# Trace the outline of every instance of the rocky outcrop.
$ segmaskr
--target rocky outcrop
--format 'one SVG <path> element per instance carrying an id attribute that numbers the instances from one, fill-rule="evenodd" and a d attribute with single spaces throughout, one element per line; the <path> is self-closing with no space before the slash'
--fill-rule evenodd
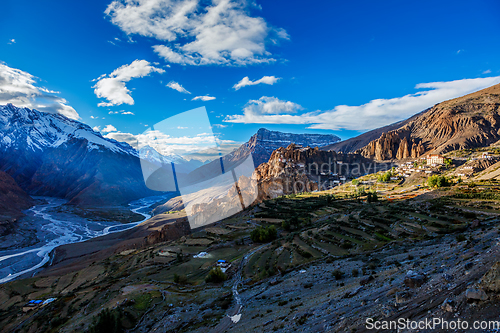
<path id="1" fill-rule="evenodd" d="M 184 217 L 185 218 L 180 218 L 172 222 L 165 224 L 160 230 L 156 230 L 152 232 L 146 237 L 145 241 L 146 245 L 150 245 L 162 242 L 170 241 L 178 239 L 191 233 L 190 225 L 188 219 Z"/>
<path id="2" fill-rule="evenodd" d="M 285 148 L 279 148 L 273 152 L 268 162 L 264 163 L 257 167 L 250 177 L 243 175 L 238 178 L 236 184 L 231 184 L 226 187 L 221 184 L 215 184 L 210 188 L 171 199 L 166 203 L 155 208 L 154 213 L 155 215 L 168 211 L 176 210 L 185 207 L 193 228 L 220 220 L 220 216 L 227 217 L 236 214 L 245 208 L 255 203 L 259 203 L 265 200 L 289 194 L 329 189 L 335 186 L 347 178 L 360 176 L 382 170 L 388 170 L 392 165 L 388 163 L 376 163 L 357 154 L 345 154 L 321 150 L 317 147 L 313 148 L 291 144 Z"/>
<path id="3" fill-rule="evenodd" d="M 406 276 L 404 280 L 405 287 L 406 286 L 410 288 L 418 288 L 420 287 L 426 282 L 427 278 L 424 274 L 412 271 L 409 271 Z"/>
<path id="4" fill-rule="evenodd" d="M 496 262 L 486 274 L 482 277 L 480 285 L 483 289 L 489 292 L 500 293 L 500 262 Z"/>
<path id="5" fill-rule="evenodd" d="M 357 154 L 344 154 L 333 151 L 324 151 L 317 148 L 304 147 L 292 144 L 285 148 L 280 148 L 273 152 L 268 162 L 261 164 L 255 171 L 252 177 L 257 183 L 259 192 L 258 196 L 259 200 L 263 200 L 283 195 L 295 193 L 315 191 L 316 190 L 325 190 L 334 186 L 338 182 L 341 177 L 358 177 L 364 174 L 372 173 L 382 169 L 388 169 L 390 166 L 386 164 L 378 164 Z"/>
<path id="6" fill-rule="evenodd" d="M 378 160 L 404 159 L 409 158 L 417 158 L 425 153 L 425 149 L 422 141 L 417 138 L 412 138 L 409 132 L 404 130 L 392 131 L 394 132 L 383 133 L 380 138 L 369 143 L 365 148 L 361 150 L 362 155 L 366 157 Z"/>
<path id="7" fill-rule="evenodd" d="M 248 141 L 232 152 L 221 158 L 226 171 L 241 163 L 251 155 L 253 159 L 255 168 L 263 163 L 267 162 L 275 149 L 286 147 L 292 143 L 303 146 L 322 147 L 330 145 L 341 140 L 337 135 L 311 134 L 300 134 L 284 133 L 276 131 L 271 131 L 261 127 Z M 218 159 L 200 167 L 189 174 L 188 181 L 194 182 L 209 178 L 211 175 L 215 176 L 221 173 L 221 161 Z"/>
<path id="8" fill-rule="evenodd" d="M 483 289 L 475 287 L 470 287 L 472 288 L 467 289 L 465 293 L 465 297 L 470 300 L 475 301 L 484 301 L 488 299 L 488 297 L 486 293 L 485 293 Z"/>

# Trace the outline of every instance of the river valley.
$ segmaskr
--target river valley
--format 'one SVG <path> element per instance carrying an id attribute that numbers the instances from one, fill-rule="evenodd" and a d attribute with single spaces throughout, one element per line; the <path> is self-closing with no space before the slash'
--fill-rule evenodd
<path id="1" fill-rule="evenodd" d="M 65 205 L 66 200 L 49 197 L 35 197 L 37 204 L 25 212 L 26 216 L 19 220 L 14 232 L 5 236 L 0 237 L 0 283 L 5 283 L 21 276 L 28 276 L 33 274 L 50 260 L 50 252 L 58 246 L 71 243 L 81 242 L 89 239 L 132 228 L 151 217 L 151 211 L 150 206 L 157 202 L 172 196 L 168 194 L 163 196 L 146 197 L 130 203 L 128 209 L 134 214 L 142 215 L 142 219 L 137 217 L 138 222 L 122 223 L 115 221 L 77 214 L 71 209 Z"/>

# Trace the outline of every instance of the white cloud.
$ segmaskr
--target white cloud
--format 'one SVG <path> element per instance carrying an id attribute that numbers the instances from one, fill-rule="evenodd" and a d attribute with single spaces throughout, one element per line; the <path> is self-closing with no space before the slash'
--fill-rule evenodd
<path id="1" fill-rule="evenodd" d="M 15 39 L 10 39 L 12 40 L 9 40 L 8 44 L 15 44 L 16 43 Z"/>
<path id="2" fill-rule="evenodd" d="M 91 119 L 98 119 L 98 117 L 94 116 L 90 116 Z"/>
<path id="3" fill-rule="evenodd" d="M 100 126 L 97 126 L 93 127 L 93 130 L 97 132 L 100 132 Z"/>
<path id="4" fill-rule="evenodd" d="M 272 85 L 281 79 L 273 76 L 265 76 L 260 79 L 255 81 L 251 81 L 248 76 L 246 77 L 245 77 L 232 87 L 236 90 L 238 90 L 243 87 L 248 86 L 260 84 L 265 84 Z"/>
<path id="5" fill-rule="evenodd" d="M 207 96 L 197 96 L 192 99 L 193 101 L 195 100 L 199 100 L 206 101 L 215 100 L 216 98 L 217 97 Z"/>
<path id="6" fill-rule="evenodd" d="M 129 111 L 125 111 L 121 110 L 123 111 L 109 111 L 108 114 L 116 114 L 129 115 L 133 115 L 135 114 Z"/>
<path id="7" fill-rule="evenodd" d="M 105 137 L 116 140 L 120 142 L 126 142 L 136 149 L 146 146 L 150 146 L 163 155 L 168 155 L 175 154 L 185 156 L 192 154 L 191 158 L 206 160 L 215 158 L 219 156 L 219 150 L 215 149 L 210 153 L 208 153 L 211 147 L 220 147 L 221 153 L 226 154 L 238 147 L 241 144 L 231 140 L 219 140 L 210 133 L 201 133 L 194 136 L 189 136 L 175 137 L 156 130 L 151 130 L 141 134 L 135 135 L 130 133 L 114 132 L 106 134 Z"/>
<path id="8" fill-rule="evenodd" d="M 177 91 L 182 93 L 191 94 L 191 92 L 187 91 L 182 85 L 177 82 L 173 81 L 170 81 L 166 86 Z"/>
<path id="9" fill-rule="evenodd" d="M 298 104 L 288 101 L 279 100 L 278 98 L 264 96 L 257 100 L 250 100 L 243 110 L 245 115 L 239 115 L 229 116 L 223 121 L 238 123 L 253 123 L 256 121 L 266 121 L 272 119 L 275 117 L 281 118 L 283 113 L 287 114 L 294 113 L 304 108 Z"/>
<path id="10" fill-rule="evenodd" d="M 117 132 L 117 130 L 113 125 L 109 124 L 110 125 L 106 125 L 102 130 L 103 133 L 116 132 Z"/>
<path id="11" fill-rule="evenodd" d="M 483 70 L 482 74 L 490 74 L 492 71 L 489 69 L 484 71 Z"/>
<path id="12" fill-rule="evenodd" d="M 220 128 L 224 128 L 229 127 L 227 125 L 219 124 L 213 124 L 213 127 Z"/>
<path id="13" fill-rule="evenodd" d="M 134 78 L 138 78 L 146 76 L 153 72 L 162 73 L 166 72 L 162 69 L 151 66 L 149 62 L 145 60 L 135 60 L 130 64 L 121 66 L 108 75 L 104 74 L 97 78 L 97 83 L 91 88 L 94 88 L 94 92 L 98 98 L 105 98 L 110 102 L 102 102 L 97 105 L 100 106 L 109 106 L 125 104 L 134 105 L 134 100 L 130 94 L 130 90 L 124 84 Z"/>
<path id="14" fill-rule="evenodd" d="M 110 18 L 112 23 L 116 25 L 129 35 L 135 34 L 153 38 L 164 43 L 153 46 L 154 50 L 168 62 L 186 65 L 206 65 L 210 64 L 227 65 L 243 65 L 273 62 L 272 54 L 266 49 L 266 41 L 276 45 L 281 40 L 286 40 L 290 38 L 284 29 L 270 27 L 263 18 L 250 16 L 250 7 L 257 7 L 252 1 L 242 0 L 215 0 L 203 2 L 196 0 L 143 0 L 139 1 L 123 0 L 112 1 L 105 12 Z"/>
<path id="15" fill-rule="evenodd" d="M 26 107 L 44 112 L 61 114 L 72 119 L 79 119 L 80 117 L 73 107 L 69 106 L 64 98 L 57 96 L 58 92 L 52 91 L 36 85 L 37 78 L 30 74 L 21 70 L 10 67 L 0 62 L 0 104 L 12 103 L 18 107 Z"/>
<path id="16" fill-rule="evenodd" d="M 388 99 L 376 99 L 359 106 L 338 105 L 333 110 L 309 112 L 298 115 L 284 114 L 280 108 L 269 107 L 266 111 L 267 101 L 250 101 L 244 109 L 243 115 L 233 115 L 225 117 L 224 122 L 241 123 L 280 124 L 309 124 L 311 129 L 327 129 L 336 130 L 340 129 L 359 130 L 367 130 L 387 125 L 407 118 L 440 102 L 462 96 L 485 88 L 500 83 L 500 76 L 484 78 L 466 79 L 444 82 L 436 82 L 417 84 L 415 88 L 426 90 L 396 98 Z"/>

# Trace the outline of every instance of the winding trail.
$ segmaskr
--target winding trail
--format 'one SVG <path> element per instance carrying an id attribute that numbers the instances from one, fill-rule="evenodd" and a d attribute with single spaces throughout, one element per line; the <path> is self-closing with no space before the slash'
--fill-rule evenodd
<path id="1" fill-rule="evenodd" d="M 148 197 L 140 199 L 129 204 L 129 209 L 133 212 L 141 215 L 145 218 L 138 222 L 125 224 L 114 222 L 92 221 L 76 216 L 67 212 L 61 213 L 53 211 L 67 202 L 66 200 L 47 197 L 42 197 L 47 203 L 37 205 L 26 211 L 27 215 L 33 220 L 39 236 L 40 242 L 31 247 L 4 251 L 0 252 L 0 283 L 5 283 L 25 274 L 35 271 L 45 265 L 50 259 L 50 252 L 55 248 L 61 245 L 85 241 L 92 238 L 126 230 L 133 228 L 151 217 L 151 213 L 140 211 L 163 199 L 167 196 Z"/>
<path id="2" fill-rule="evenodd" d="M 239 322 L 242 316 L 241 312 L 243 307 L 243 304 L 240 296 L 238 292 L 238 288 L 242 281 L 242 272 L 245 266 L 249 260 L 254 254 L 268 246 L 270 244 L 265 244 L 253 249 L 245 255 L 241 261 L 236 274 L 235 273 L 234 282 L 232 288 L 233 297 L 236 301 L 236 305 L 232 308 L 226 314 L 226 316 L 222 318 L 218 325 L 211 330 L 210 333 L 220 333 L 226 331 L 230 326 Z"/>

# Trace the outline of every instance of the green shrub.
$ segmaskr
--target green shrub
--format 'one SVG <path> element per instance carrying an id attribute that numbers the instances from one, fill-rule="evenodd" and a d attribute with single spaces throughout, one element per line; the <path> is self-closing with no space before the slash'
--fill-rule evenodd
<path id="1" fill-rule="evenodd" d="M 427 182 L 430 187 L 442 187 L 449 186 L 450 184 L 448 180 L 445 176 L 441 175 L 433 175 L 429 177 Z"/>
<path id="2" fill-rule="evenodd" d="M 184 284 L 186 284 L 188 281 L 187 277 L 184 275 L 182 275 L 174 274 L 174 279 L 173 279 L 175 283 Z"/>
<path id="3" fill-rule="evenodd" d="M 308 315 L 306 314 L 298 318 L 296 322 L 297 322 L 297 325 L 303 325 L 307 320 Z"/>
<path id="4" fill-rule="evenodd" d="M 215 267 L 210 271 L 205 280 L 208 283 L 219 283 L 224 281 L 227 280 L 227 275 L 222 271 L 220 267 Z"/>
<path id="5" fill-rule="evenodd" d="M 391 177 L 393 176 L 393 173 L 390 171 L 388 171 L 382 174 L 377 177 L 380 182 L 389 182 Z"/>
<path id="6" fill-rule="evenodd" d="M 270 242 L 271 241 L 277 238 L 277 231 L 275 227 L 274 226 L 270 226 L 268 227 L 258 227 L 252 231 L 251 235 L 250 235 L 253 242 L 264 243 Z"/>
<path id="7" fill-rule="evenodd" d="M 367 201 L 370 202 L 374 202 L 378 201 L 378 196 L 376 192 L 374 190 L 373 192 L 369 192 L 367 195 Z"/>
<path id="8" fill-rule="evenodd" d="M 344 249 L 350 249 L 354 247 L 354 245 L 352 244 L 353 243 L 347 240 L 346 240 L 342 243 L 341 247 Z"/>

